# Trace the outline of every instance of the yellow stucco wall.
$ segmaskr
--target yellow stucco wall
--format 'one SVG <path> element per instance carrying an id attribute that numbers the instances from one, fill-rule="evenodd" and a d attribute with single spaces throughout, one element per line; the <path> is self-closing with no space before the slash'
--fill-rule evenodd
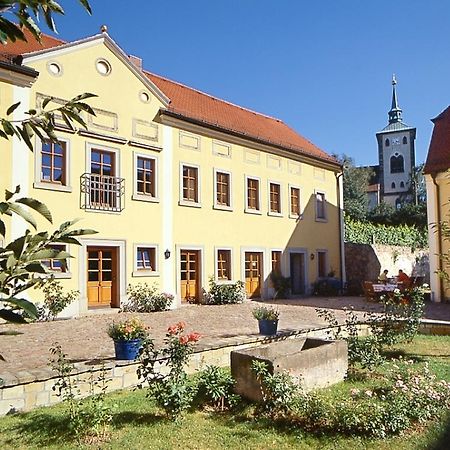
<path id="1" fill-rule="evenodd" d="M 40 156 L 38 152 L 25 154 L 29 175 L 25 193 L 45 203 L 53 213 L 54 226 L 73 218 L 80 218 L 79 227 L 96 229 L 99 234 L 88 237 L 90 244 L 97 240 L 104 246 L 111 240 L 114 246 L 121 244 L 120 294 L 123 301 L 126 284 L 143 281 L 154 282 L 179 296 L 179 252 L 181 248 L 195 247 L 202 250 L 202 285 L 206 287 L 208 279 L 215 272 L 215 251 L 217 247 L 231 248 L 233 252 L 232 268 L 233 280 L 243 279 L 243 251 L 252 248 L 264 251 L 265 276 L 269 273 L 270 249 L 284 251 L 283 273 L 289 275 L 289 250 L 300 249 L 305 252 L 307 268 L 307 288 L 317 277 L 317 259 L 310 259 L 319 250 L 326 250 L 328 255 L 328 269 L 340 273 L 338 197 L 336 175 L 332 170 L 315 167 L 316 163 L 295 157 L 289 158 L 275 150 L 267 152 L 252 144 L 237 143 L 225 135 L 218 139 L 205 129 L 192 131 L 188 126 L 171 126 L 158 123 L 155 117 L 163 104 L 117 55 L 100 42 L 50 53 L 24 61 L 41 74 L 29 93 L 29 102 L 32 107 L 42 93 L 66 100 L 85 91 L 99 96 L 88 101 L 100 114 L 89 123 L 88 130 L 105 136 L 100 137 L 57 131 L 57 136 L 68 143 L 70 182 L 65 192 L 42 188 L 35 158 Z M 80 209 L 80 175 L 90 170 L 88 161 L 90 146 L 116 152 L 118 160 L 118 176 L 125 179 L 125 208 L 119 214 Z M 157 158 L 158 198 L 153 202 L 134 200 L 134 154 L 148 155 Z M 200 171 L 201 208 L 180 205 L 180 167 L 182 163 L 197 165 Z M 69 250 L 75 257 L 70 263 L 70 277 L 63 280 L 66 289 L 79 289 L 82 293 L 80 302 L 69 311 L 74 314 L 86 311 L 84 260 L 86 248 L 71 245 Z M 151 277 L 134 277 L 135 244 L 157 244 L 158 273 Z M 214 209 L 214 168 L 232 173 L 232 212 Z M 245 176 L 258 177 L 260 181 L 261 215 L 245 213 Z M 281 183 L 282 217 L 268 216 L 268 181 Z M 300 188 L 302 218 L 298 220 L 289 217 L 289 184 Z M 322 222 L 315 220 L 315 190 L 325 193 L 327 205 L 327 220 Z M 112 72 L 107 77 L 97 72 L 95 63 L 100 59 L 108 60 Z M 49 66 L 52 62 L 60 66 L 61 72 L 58 76 L 52 75 Z M 230 155 L 216 154 L 223 143 L 229 146 Z M 151 96 L 150 103 L 141 101 L 140 96 L 143 90 Z M 129 141 L 140 142 L 153 148 L 141 148 L 129 145 Z M 39 229 L 52 229 L 44 220 L 39 220 Z M 198 138 L 197 150 L 185 144 Z M 173 254 L 165 261 L 163 254 L 167 247 Z M 125 142 L 109 142 L 110 135 Z M 33 291 L 31 297 L 39 301 L 40 294 Z M 6 159 L 5 167 L 11 167 L 11 159 Z M 271 295 L 266 288 L 263 295 Z M 41 144 L 36 140 L 36 149 Z"/>

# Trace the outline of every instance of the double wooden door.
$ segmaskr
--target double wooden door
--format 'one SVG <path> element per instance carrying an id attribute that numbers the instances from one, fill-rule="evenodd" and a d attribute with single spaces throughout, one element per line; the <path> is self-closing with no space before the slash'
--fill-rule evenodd
<path id="1" fill-rule="evenodd" d="M 181 299 L 184 301 L 195 302 L 199 300 L 200 286 L 200 250 L 181 250 L 180 255 L 180 260 L 181 268 L 180 266 L 181 282 Z"/>
<path id="2" fill-rule="evenodd" d="M 262 279 L 262 253 L 258 252 L 245 252 L 245 286 L 247 294 L 249 298 L 257 298 L 261 297 Z"/>
<path id="3" fill-rule="evenodd" d="M 113 247 L 87 247 L 87 285 L 88 307 L 105 306 L 117 306 L 117 260 L 117 248 Z"/>

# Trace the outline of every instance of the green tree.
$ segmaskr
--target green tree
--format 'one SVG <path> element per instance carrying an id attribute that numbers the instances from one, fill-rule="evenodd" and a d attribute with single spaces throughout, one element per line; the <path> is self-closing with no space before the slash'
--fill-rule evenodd
<path id="1" fill-rule="evenodd" d="M 35 305 L 22 297 L 22 293 L 37 284 L 45 282 L 48 270 L 45 261 L 49 259 L 58 259 L 64 262 L 71 256 L 66 252 L 56 250 L 51 246 L 56 243 L 80 244 L 76 237 L 96 232 L 92 230 L 74 229 L 72 227 L 76 221 L 69 221 L 64 223 L 51 234 L 46 231 L 32 234 L 28 229 L 24 235 L 7 244 L 0 246 L 0 318 L 9 321 L 24 323 L 25 319 L 23 313 L 30 318 L 37 318 L 37 311 Z M 33 149 L 31 139 L 35 133 L 43 140 L 45 134 L 52 142 L 57 140 L 54 130 L 54 114 L 59 113 L 69 127 L 74 121 L 86 128 L 86 124 L 81 116 L 82 111 L 94 115 L 92 108 L 82 100 L 95 96 L 85 92 L 55 109 L 45 110 L 53 98 L 45 98 L 41 110 L 30 109 L 23 120 L 13 121 L 7 118 L 0 118 L 0 137 L 6 139 L 16 136 L 24 141 L 31 151 Z M 41 32 L 36 22 L 38 17 L 43 17 L 47 25 L 53 31 L 57 31 L 52 16 L 65 13 L 62 8 L 55 0 L 22 0 L 18 1 L 0 0 L 0 42 L 26 40 L 23 29 L 29 30 L 36 40 L 40 40 Z M 36 229 L 37 224 L 30 210 L 35 211 L 51 223 L 52 219 L 51 213 L 45 205 L 37 200 L 27 197 L 17 198 L 20 189 L 18 185 L 13 193 L 6 190 L 5 201 L 0 202 L 0 216 L 18 215 Z M 6 237 L 6 223 L 0 218 L 0 235 Z M 20 102 L 8 107 L 7 116 L 11 115 L 18 107 Z M 87 0 L 78 0 L 90 14 L 90 6 Z M 16 21 L 9 20 L 8 15 Z"/>
<path id="2" fill-rule="evenodd" d="M 347 216 L 357 220 L 366 220 L 368 212 L 368 200 L 367 191 L 370 179 L 373 175 L 373 170 L 369 167 L 356 167 L 353 159 L 345 154 L 340 155 L 333 155 L 343 165 L 343 186 L 344 210 Z"/>

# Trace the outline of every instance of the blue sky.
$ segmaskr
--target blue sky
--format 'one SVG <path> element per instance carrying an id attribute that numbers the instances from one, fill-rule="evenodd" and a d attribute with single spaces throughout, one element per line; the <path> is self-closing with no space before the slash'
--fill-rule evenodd
<path id="1" fill-rule="evenodd" d="M 281 119 L 329 153 L 345 153 L 353 157 L 358 165 L 377 164 L 376 132 L 386 126 L 391 97 L 391 77 L 394 72 L 398 80 L 398 97 L 404 120 L 408 125 L 417 127 L 416 158 L 418 163 L 425 160 L 432 129 L 431 120 L 450 104 L 450 39 L 448 34 L 450 19 L 450 0 L 380 0 L 376 1 L 344 0 L 311 1 L 295 0 L 141 0 L 130 1 L 90 0 L 94 15 L 90 18 L 74 0 L 62 0 L 67 17 L 57 20 L 61 39 L 71 40 L 96 34 L 102 24 L 107 24 L 110 36 L 128 53 L 142 57 L 146 69 L 232 102 Z"/>

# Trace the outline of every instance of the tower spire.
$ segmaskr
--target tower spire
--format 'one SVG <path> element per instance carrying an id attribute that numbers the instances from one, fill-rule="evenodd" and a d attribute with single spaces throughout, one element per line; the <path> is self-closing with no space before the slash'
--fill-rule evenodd
<path id="1" fill-rule="evenodd" d="M 392 81 L 393 90 L 392 93 L 392 98 L 391 109 L 388 113 L 389 119 L 389 123 L 392 123 L 401 122 L 402 118 L 402 111 L 398 104 L 396 89 L 397 80 L 396 79 L 395 74 L 393 74 Z"/>

